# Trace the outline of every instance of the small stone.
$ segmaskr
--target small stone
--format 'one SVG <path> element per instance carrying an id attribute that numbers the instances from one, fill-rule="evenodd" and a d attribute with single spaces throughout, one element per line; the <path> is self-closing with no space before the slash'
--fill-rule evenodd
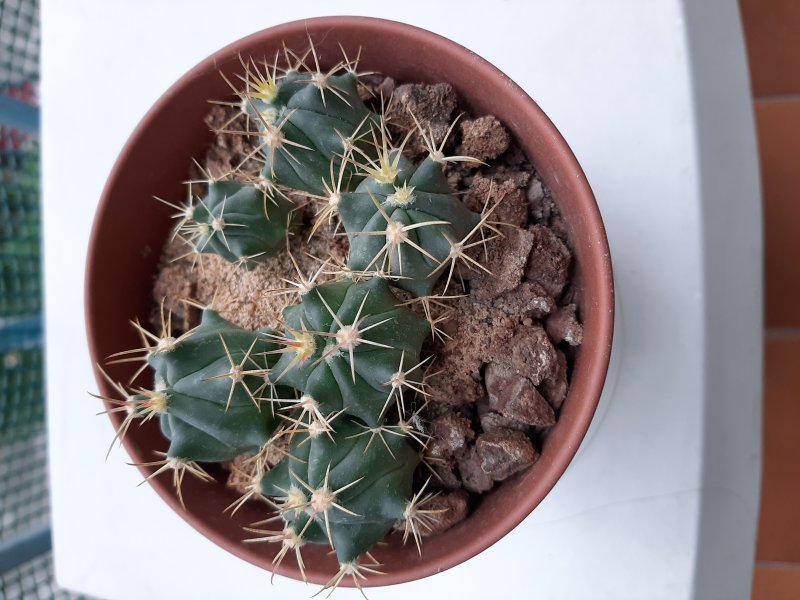
<path id="1" fill-rule="evenodd" d="M 517 374 L 512 370 L 498 363 L 492 363 L 487 366 L 485 373 L 485 380 L 488 396 L 488 403 L 489 407 L 507 417 L 528 425 L 540 427 L 552 426 L 556 421 L 553 409 L 526 377 Z"/>
<path id="2" fill-rule="evenodd" d="M 419 157 L 426 153 L 425 143 L 418 131 L 414 116 L 432 136 L 437 147 L 444 139 L 451 123 L 451 116 L 457 105 L 457 96 L 452 86 L 447 83 L 437 83 L 435 84 L 403 84 L 396 88 L 387 111 L 388 122 L 402 137 L 411 132 L 410 137 L 405 147 L 406 151 L 415 157 Z"/>
<path id="3" fill-rule="evenodd" d="M 443 532 L 465 519 L 468 513 L 469 507 L 469 496 L 467 492 L 462 490 L 439 495 L 434 497 L 424 505 L 423 510 L 442 511 L 430 513 L 430 528 L 422 528 L 421 532 L 423 537 L 429 537 Z"/>
<path id="4" fill-rule="evenodd" d="M 518 374 L 528 378 L 534 385 L 538 385 L 550 375 L 555 366 L 557 359 L 556 351 L 545 331 L 541 326 L 535 325 L 531 327 L 519 328 L 510 340 L 501 340 L 492 347 L 490 361 L 501 362 L 512 369 Z"/>
<path id="5" fill-rule="evenodd" d="M 496 205 L 493 215 L 493 220 L 519 227 L 527 227 L 528 219 L 528 208 L 523 190 L 530 177 L 529 173 L 522 171 L 508 171 L 487 175 L 476 173 L 471 182 L 463 200 L 466 206 L 472 210 L 479 213 L 487 206 L 491 207 Z"/>
<path id="6" fill-rule="evenodd" d="M 539 455 L 526 435 L 518 431 L 508 430 L 500 430 L 489 433 L 483 433 L 476 442 L 476 451 L 480 461 L 481 470 L 495 481 L 502 481 L 514 474 L 530 466 L 537 460 Z"/>
<path id="7" fill-rule="evenodd" d="M 488 300 L 496 297 L 519 286 L 526 268 L 527 259 L 534 242 L 534 235 L 528 230 L 508 227 L 503 229 L 503 237 L 494 239 L 487 244 L 489 258 L 485 265 L 492 275 L 482 271 L 477 273 L 473 272 L 471 279 L 471 289 L 473 297 L 478 300 Z"/>
<path id="8" fill-rule="evenodd" d="M 466 375 L 464 375 L 456 371 L 450 371 L 447 363 L 443 360 L 441 364 L 443 369 L 447 369 L 446 377 L 439 376 L 434 383 L 429 386 L 430 399 L 435 401 L 454 406 L 473 403 L 483 398 L 484 394 L 483 388 L 479 382 Z"/>
<path id="9" fill-rule="evenodd" d="M 431 481 L 433 485 L 446 489 L 458 489 L 462 487 L 461 479 L 457 473 L 457 466 L 454 460 L 444 460 L 428 458 L 428 463 L 435 474 Z"/>
<path id="10" fill-rule="evenodd" d="M 452 412 L 448 412 L 430 421 L 430 433 L 432 437 L 428 445 L 428 454 L 433 457 L 442 459 L 449 458 L 465 450 L 468 442 L 472 441 L 475 435 L 471 428 L 470 420 Z"/>
<path id="11" fill-rule="evenodd" d="M 470 446 L 466 454 L 458 462 L 459 471 L 464 488 L 473 493 L 482 493 L 489 490 L 493 485 L 493 480 L 491 476 L 484 471 L 481 465 L 482 461 L 476 450 L 476 446 Z"/>
<path id="12" fill-rule="evenodd" d="M 493 411 L 487 411 L 480 415 L 479 418 L 482 430 L 487 433 L 503 429 L 511 429 L 524 432 L 528 432 L 529 426 L 526 424 Z"/>
<path id="13" fill-rule="evenodd" d="M 571 252 L 567 247 L 554 233 L 544 226 L 536 225 L 529 230 L 533 237 L 532 247 L 525 272 L 527 279 L 538 283 L 554 298 L 558 299 L 567 281 L 569 268 L 571 260 Z"/>
<path id="14" fill-rule="evenodd" d="M 510 142 L 510 136 L 500 121 L 495 117 L 490 115 L 471 120 L 462 121 L 460 125 L 462 136 L 462 142 L 457 151 L 459 155 L 472 157 L 481 161 L 486 161 L 497 157 L 508 149 Z"/>
<path id="15" fill-rule="evenodd" d="M 540 319 L 549 314 L 556 306 L 555 302 L 540 284 L 524 280 L 519 286 L 500 295 L 492 300 L 492 306 L 512 315 L 523 318 L 523 324 L 530 327 L 533 323 L 533 319 Z"/>
<path id="16" fill-rule="evenodd" d="M 568 393 L 567 368 L 567 362 L 565 354 L 560 349 L 557 353 L 557 359 L 553 369 L 549 376 L 543 380 L 538 389 L 543 396 L 553 408 L 556 412 L 560 409 Z"/>
<path id="17" fill-rule="evenodd" d="M 558 344 L 564 341 L 573 346 L 578 346 L 582 343 L 583 337 L 583 327 L 577 320 L 575 304 L 570 304 L 559 308 L 547 319 L 546 324 L 547 331 L 554 343 Z"/>
<path id="18" fill-rule="evenodd" d="M 514 190 L 505 195 L 492 214 L 492 220 L 505 225 L 516 227 L 525 228 L 528 223 L 528 209 L 524 194 L 522 190 Z"/>

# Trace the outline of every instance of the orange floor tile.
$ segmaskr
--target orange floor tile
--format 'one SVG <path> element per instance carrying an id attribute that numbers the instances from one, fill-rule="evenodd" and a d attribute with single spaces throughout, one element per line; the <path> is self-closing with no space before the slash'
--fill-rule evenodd
<path id="1" fill-rule="evenodd" d="M 800 600 L 800 565 L 762 564 L 756 564 L 754 579 L 752 600 Z"/>
<path id="2" fill-rule="evenodd" d="M 800 335 L 768 335 L 765 341 L 765 357 L 764 452 L 761 507 L 756 559 L 764 561 L 800 562 L 800 436 L 797 431 L 800 424 Z"/>

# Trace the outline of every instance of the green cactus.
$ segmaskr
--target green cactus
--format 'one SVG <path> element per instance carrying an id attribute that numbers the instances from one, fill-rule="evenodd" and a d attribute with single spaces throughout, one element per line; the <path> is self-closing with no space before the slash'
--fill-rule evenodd
<path id="1" fill-rule="evenodd" d="M 356 169 L 346 158 L 353 152 L 365 156 L 375 156 L 375 148 L 371 135 L 372 126 L 380 124 L 380 117 L 366 107 L 357 92 L 358 77 L 349 62 L 340 63 L 327 72 L 321 71 L 314 55 L 316 66 L 311 70 L 300 59 L 282 76 L 278 76 L 276 67 L 260 70 L 254 63 L 246 66 L 247 89 L 241 93 L 244 111 L 257 121 L 260 132 L 260 147 L 264 162 L 262 176 L 280 185 L 326 198 L 333 192 L 332 173 L 344 167 L 344 185 L 349 186 Z"/>
<path id="2" fill-rule="evenodd" d="M 203 311 L 201 324 L 177 341 L 157 345 L 148 355 L 147 362 L 154 371 L 155 393 L 162 395 L 163 406 L 158 410 L 162 432 L 171 442 L 166 456 L 202 462 L 218 462 L 230 460 L 238 455 L 257 452 L 273 434 L 277 421 L 270 403 L 261 403 L 260 395 L 266 390 L 265 379 L 269 366 L 266 353 L 276 348 L 265 336 L 273 331 L 267 328 L 254 332 L 243 330 L 226 321 L 210 308 Z"/>
<path id="3" fill-rule="evenodd" d="M 386 153 L 367 178 L 360 183 L 354 192 L 344 193 L 339 204 L 339 212 L 350 242 L 350 259 L 348 267 L 356 271 L 378 271 L 396 279 L 394 284 L 419 296 L 429 295 L 449 258 L 454 262 L 466 247 L 464 243 L 483 223 L 481 217 L 467 209 L 452 193 L 443 171 L 443 162 L 430 155 L 415 168 L 397 148 Z"/>
<path id="4" fill-rule="evenodd" d="M 398 369 L 418 363 L 421 346 L 429 330 L 427 322 L 399 304 L 385 280 L 374 278 L 368 281 L 357 283 L 347 280 L 318 285 L 303 295 L 301 304 L 286 308 L 283 314 L 286 327 L 281 357 L 272 369 L 271 378 L 274 384 L 288 385 L 304 393 L 301 399 L 312 406 L 319 406 L 319 414 L 326 416 L 340 411 L 360 419 L 370 427 L 381 423 Z"/>
<path id="5" fill-rule="evenodd" d="M 286 525 L 284 532 L 274 532 L 282 540 L 291 540 L 291 544 L 300 545 L 304 542 L 331 544 L 341 565 L 353 564 L 391 530 L 395 523 L 404 519 L 412 497 L 412 478 L 420 456 L 401 435 L 382 435 L 381 444 L 374 441 L 369 429 L 347 417 L 336 423 L 336 431 L 324 435 L 305 432 L 294 434 L 287 456 L 261 479 L 261 492 L 275 502 Z"/>
<path id="6" fill-rule="evenodd" d="M 176 231 L 183 234 L 196 251 L 204 253 L 216 253 L 229 262 L 238 263 L 248 269 L 272 256 L 285 246 L 288 232 L 296 222 L 295 205 L 285 196 L 272 190 L 265 191 L 253 185 L 237 181 L 208 181 L 208 194 L 196 203 L 189 202 L 176 217 L 181 218 Z"/>

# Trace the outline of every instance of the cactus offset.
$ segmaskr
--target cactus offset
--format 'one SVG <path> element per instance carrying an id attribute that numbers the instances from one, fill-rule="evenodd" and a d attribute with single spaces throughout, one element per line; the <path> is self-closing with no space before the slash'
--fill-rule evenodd
<path id="1" fill-rule="evenodd" d="M 196 203 L 189 202 L 176 217 L 181 218 L 176 231 L 182 234 L 197 252 L 217 254 L 230 262 L 238 263 L 248 269 L 272 256 L 286 244 L 286 238 L 296 219 L 295 206 L 286 196 L 271 190 L 263 190 L 253 185 L 237 181 L 208 181 L 208 194 Z"/>
<path id="2" fill-rule="evenodd" d="M 128 411 L 124 431 L 133 419 L 159 417 L 162 433 L 171 441 L 166 458 L 205 462 L 227 461 L 239 455 L 259 451 L 273 435 L 277 422 L 270 403 L 262 407 L 262 399 L 271 400 L 278 393 L 267 379 L 270 352 L 277 347 L 265 337 L 272 334 L 272 329 L 267 328 L 254 332 L 243 330 L 222 319 L 214 310 L 206 309 L 198 326 L 177 338 L 172 337 L 168 319 L 164 320 L 161 334 L 157 336 L 136 325 L 147 344 L 142 348 L 120 354 L 142 353 L 141 357 L 115 361 L 141 360 L 154 371 L 154 387 L 152 391 L 138 389 L 136 394 L 116 403 Z M 123 388 L 116 383 L 117 390 L 124 392 Z"/>
<path id="3" fill-rule="evenodd" d="M 358 76 L 351 61 L 340 62 L 327 72 L 320 69 L 316 54 L 312 47 L 315 63 L 314 68 L 309 68 L 302 59 L 295 57 L 289 69 L 283 74 L 278 73 L 277 65 L 258 67 L 255 63 L 245 64 L 247 89 L 237 92 L 242 99 L 242 109 L 258 123 L 260 141 L 259 148 L 264 164 L 262 175 L 277 184 L 323 197 L 330 196 L 332 173 L 344 165 L 346 183 L 354 176 L 354 168 L 347 164 L 347 157 L 353 152 L 367 156 L 374 156 L 375 152 L 370 134 L 372 126 L 380 123 L 380 117 L 368 109 L 357 93 Z"/>
<path id="4" fill-rule="evenodd" d="M 271 390 L 265 379 L 269 370 L 266 353 L 276 347 L 264 336 L 273 332 L 269 328 L 250 333 L 227 322 L 211 309 L 203 311 L 202 323 L 171 348 L 151 351 L 146 361 L 154 369 L 156 390 L 165 395 L 166 403 L 160 418 L 162 431 L 171 442 L 167 455 L 205 462 L 217 462 L 229 460 L 241 454 L 257 452 L 272 436 L 276 423 L 271 404 L 262 407 L 261 393 Z"/>

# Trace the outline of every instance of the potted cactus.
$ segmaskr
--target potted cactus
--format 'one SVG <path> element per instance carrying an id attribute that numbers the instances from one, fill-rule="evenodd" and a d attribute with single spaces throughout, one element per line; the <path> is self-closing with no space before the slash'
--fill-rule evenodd
<path id="1" fill-rule="evenodd" d="M 494 84 L 504 77 L 485 62 L 471 67 L 469 52 L 426 31 L 374 19 L 329 18 L 282 26 L 236 43 L 214 58 L 222 73 L 210 72 L 211 58 L 182 80 L 149 115 L 123 153 L 108 184 L 95 225 L 88 267 L 87 319 L 92 354 L 107 365 L 99 371 L 102 394 L 122 440 L 158 491 L 197 528 L 249 561 L 332 588 L 340 585 L 389 584 L 429 574 L 462 561 L 499 538 L 535 506 L 567 465 L 592 416 L 607 366 L 611 327 L 611 284 L 602 226 L 590 192 L 566 146 L 531 100 L 514 89 L 501 98 L 463 86 L 472 67 Z M 483 498 L 474 515 L 499 511 L 492 528 L 472 534 L 467 522 L 440 535 L 430 553 L 419 543 L 446 511 L 422 463 L 437 477 L 424 410 L 430 393 L 427 367 L 436 361 L 437 340 L 452 336 L 441 327 L 448 302 L 464 272 L 492 276 L 485 260 L 487 243 L 503 243 L 505 223 L 494 216 L 503 199 L 489 196 L 479 209 L 473 211 L 457 194 L 446 175 L 459 163 L 480 163 L 469 156 L 446 156 L 442 136 L 411 114 L 424 157 L 415 161 L 403 149 L 412 132 L 400 140 L 388 131 L 386 102 L 365 103 L 359 88 L 359 62 L 349 58 L 360 45 L 370 68 L 408 80 L 445 80 L 458 87 L 470 109 L 503 116 L 524 109 L 534 136 L 524 126 L 513 132 L 561 202 L 579 263 L 574 298 L 582 310 L 587 342 L 573 358 L 571 386 L 557 425 L 542 438 L 546 464 L 533 479 L 522 473 Z M 103 285 L 111 238 L 122 248 L 160 248 L 169 237 L 183 241 L 188 257 L 202 269 L 205 255 L 214 255 L 248 273 L 288 257 L 297 273 L 277 292 L 291 298 L 278 321 L 259 328 L 244 328 L 223 317 L 213 298 L 189 302 L 200 317 L 176 333 L 171 311 L 162 304 L 154 333 L 144 324 L 158 255 L 126 253 L 133 279 L 112 290 Z M 190 157 L 202 155 L 206 134 L 182 129 L 204 110 L 196 95 L 232 106 L 232 116 L 215 133 L 243 135 L 255 141 L 234 168 L 222 174 L 200 168 L 183 205 L 174 201 Z M 324 231 L 347 238 L 348 256 L 342 264 L 326 256 L 310 274 L 299 268 L 289 245 Z M 159 159 L 148 155 L 162 136 L 173 133 L 187 153 L 146 185 L 128 187 L 135 164 Z M 141 223 L 144 217 L 125 200 L 146 189 L 177 211 L 171 224 L 166 211 L 159 212 L 143 241 L 129 234 L 126 219 Z M 442 54 L 427 72 L 398 66 L 384 50 L 390 42 L 402 44 L 412 55 L 435 49 Z M 134 315 L 135 350 L 118 350 L 131 337 L 116 325 Z M 238 497 L 224 487 L 222 464 L 238 478 Z M 288 65 L 282 72 L 275 62 L 256 63 L 280 47 Z M 528 498 L 523 507 L 510 497 L 524 490 Z M 337 48 L 338 61 L 319 66 Z M 266 552 L 251 542 L 273 542 Z M 314 39 L 323 30 L 336 35 Z M 231 515 L 222 522 L 213 511 Z"/>

